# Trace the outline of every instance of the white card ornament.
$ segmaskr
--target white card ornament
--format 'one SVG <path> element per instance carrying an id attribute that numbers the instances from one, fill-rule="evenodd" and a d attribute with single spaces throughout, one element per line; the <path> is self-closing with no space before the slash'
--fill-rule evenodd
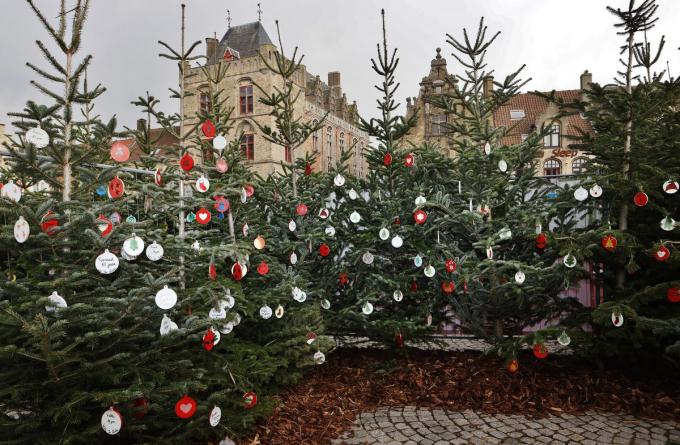
<path id="1" fill-rule="evenodd" d="M 227 145 L 227 140 L 223 135 L 219 135 L 214 138 L 212 142 L 213 144 L 213 148 L 221 152 L 221 151 L 225 149 Z"/>
<path id="2" fill-rule="evenodd" d="M 102 274 L 107 275 L 114 273 L 118 269 L 119 265 L 119 261 L 116 255 L 112 253 L 107 249 L 96 258 L 95 265 L 96 269 Z"/>
<path id="3" fill-rule="evenodd" d="M 525 282 L 526 277 L 523 271 L 519 270 L 521 271 L 517 271 L 515 275 L 515 281 L 517 284 L 521 284 Z"/>
<path id="4" fill-rule="evenodd" d="M 245 189 L 246 188 L 242 188 L 241 195 L 241 201 L 242 203 L 246 203 L 247 199 L 247 193 Z"/>
<path id="5" fill-rule="evenodd" d="M 374 308 L 373 307 L 372 303 L 368 302 L 365 302 L 362 307 L 362 310 L 363 314 L 368 315 L 370 315 L 373 311 Z"/>
<path id="6" fill-rule="evenodd" d="M 129 261 L 133 261 L 137 259 L 137 257 L 135 256 L 131 256 L 124 250 L 121 251 L 121 256 L 124 260 Z"/>
<path id="7" fill-rule="evenodd" d="M 220 330 L 221 334 L 226 335 L 227 335 L 233 331 L 234 326 L 233 322 L 228 322 L 222 326 Z"/>
<path id="8" fill-rule="evenodd" d="M 201 249 L 201 248 L 200 244 L 198 240 L 195 240 L 193 244 L 192 242 L 192 246 L 193 250 L 197 251 L 198 253 Z"/>
<path id="9" fill-rule="evenodd" d="M 326 310 L 330 309 L 331 305 L 330 301 L 327 299 L 323 299 L 321 303 L 321 307 Z"/>
<path id="10" fill-rule="evenodd" d="M 204 176 L 201 176 L 196 180 L 195 187 L 198 192 L 204 193 L 208 191 L 210 186 L 210 182 L 208 178 Z"/>
<path id="11" fill-rule="evenodd" d="M 493 253 L 493 249 L 490 245 L 486 250 L 486 255 L 489 260 L 493 259 L 494 251 Z"/>
<path id="12" fill-rule="evenodd" d="M 424 205 L 427 201 L 425 197 L 421 195 L 415 199 L 415 204 L 416 206 L 420 206 Z"/>
<path id="13" fill-rule="evenodd" d="M 155 300 L 156 305 L 161 309 L 168 310 L 175 306 L 177 302 L 177 293 L 166 285 L 156 293 Z"/>
<path id="14" fill-rule="evenodd" d="M 571 343 L 571 339 L 568 334 L 564 331 L 558 336 L 557 341 L 558 343 L 563 346 L 567 346 Z"/>
<path id="15" fill-rule="evenodd" d="M 486 142 L 484 146 L 484 152 L 487 156 L 491 154 L 491 144 L 488 142 Z"/>
<path id="16" fill-rule="evenodd" d="M 47 146 L 49 142 L 49 136 L 46 131 L 39 127 L 35 127 L 30 129 L 26 132 L 26 140 L 37 148 L 41 149 Z"/>
<path id="17" fill-rule="evenodd" d="M 508 165 L 506 161 L 502 159 L 498 162 L 498 167 L 501 172 L 506 172 L 508 168 Z"/>
<path id="18" fill-rule="evenodd" d="M 355 200 L 358 198 L 358 194 L 355 189 L 352 188 L 348 193 L 348 195 L 351 200 Z"/>
<path id="19" fill-rule="evenodd" d="M 345 183 L 345 179 L 341 174 L 337 174 L 334 179 L 334 184 L 338 187 L 340 187 L 344 185 Z"/>
<path id="20" fill-rule="evenodd" d="M 227 309 L 231 309 L 233 308 L 235 304 L 235 300 L 233 296 L 231 295 L 229 290 L 228 290 L 225 296 L 225 300 L 220 300 L 219 305 L 220 303 L 220 307 L 223 307 Z"/>
<path id="21" fill-rule="evenodd" d="M 21 215 L 14 225 L 14 236 L 15 240 L 19 243 L 24 243 L 28 239 L 30 232 L 30 228 L 28 222 Z"/>
<path id="22" fill-rule="evenodd" d="M 425 267 L 423 271 L 426 277 L 431 278 L 435 275 L 435 268 L 431 265 L 429 265 Z"/>
<path id="23" fill-rule="evenodd" d="M 666 216 L 660 223 L 660 227 L 665 231 L 671 231 L 674 229 L 675 225 L 675 220 L 669 216 Z M 16 233 L 16 227 L 15 229 L 15 235 Z"/>
<path id="24" fill-rule="evenodd" d="M 671 180 L 667 180 L 663 185 L 663 189 L 665 193 L 670 194 L 674 194 L 678 192 L 678 186 L 679 188 L 678 182 Z"/>
<path id="25" fill-rule="evenodd" d="M 294 300 L 301 303 L 305 301 L 307 296 L 306 293 L 299 288 L 295 286 L 292 290 L 292 295 Z"/>
<path id="26" fill-rule="evenodd" d="M 136 257 L 140 255 L 144 250 L 145 244 L 143 240 L 134 233 L 133 233 L 131 237 L 125 240 L 123 244 L 123 251 L 127 254 L 132 257 Z"/>
<path id="27" fill-rule="evenodd" d="M 589 194 L 587 190 L 584 188 L 580 186 L 574 192 L 574 198 L 578 201 L 584 201 L 588 198 Z"/>
<path id="28" fill-rule="evenodd" d="M 247 237 L 249 233 L 249 225 L 246 223 L 244 223 L 242 227 L 242 233 L 244 237 Z"/>
<path id="29" fill-rule="evenodd" d="M 122 418 L 120 414 L 112 408 L 110 408 L 104 412 L 101 418 L 101 424 L 102 428 L 107 434 L 111 435 L 115 435 L 119 433 L 122 427 Z"/>
<path id="30" fill-rule="evenodd" d="M 330 226 L 325 229 L 325 234 L 330 237 L 332 237 L 335 235 L 336 231 L 333 226 Z"/>
<path id="31" fill-rule="evenodd" d="M 356 211 L 355 211 L 350 214 L 350 221 L 356 224 L 360 222 L 361 218 L 360 214 Z"/>
<path id="32" fill-rule="evenodd" d="M 590 188 L 589 192 L 591 197 L 597 198 L 601 196 L 603 192 L 603 191 L 602 187 L 596 184 Z"/>
<path id="33" fill-rule="evenodd" d="M 295 231 L 297 227 L 296 222 L 292 219 L 291 219 L 288 224 L 288 227 L 289 231 L 293 232 Z"/>
<path id="34" fill-rule="evenodd" d="M 420 255 L 416 255 L 416 257 L 414 257 L 414 265 L 417 267 L 421 267 L 423 263 L 423 260 L 421 256 Z"/>
<path id="35" fill-rule="evenodd" d="M 67 307 L 67 301 L 54 290 L 48 297 L 48 303 L 45 307 L 46 312 L 54 312 L 60 309 L 63 309 Z"/>
<path id="36" fill-rule="evenodd" d="M 227 314 L 226 307 L 221 305 L 220 306 L 219 308 L 211 308 L 209 312 L 209 318 L 213 319 L 214 320 L 222 320 L 226 318 Z"/>
<path id="37" fill-rule="evenodd" d="M 397 290 L 393 292 L 393 299 L 397 302 L 401 302 L 403 299 L 403 292 L 399 290 Z"/>
<path id="38" fill-rule="evenodd" d="M 279 304 L 276 309 L 274 313 L 276 318 L 280 320 L 283 316 L 285 311 L 283 306 Z"/>
<path id="39" fill-rule="evenodd" d="M 317 351 L 313 356 L 313 357 L 315 364 L 320 365 L 324 363 L 325 361 L 325 356 L 321 351 Z"/>
<path id="40" fill-rule="evenodd" d="M 239 325 L 241 321 L 241 317 L 240 314 L 236 313 L 233 317 L 233 321 L 232 321 L 234 325 L 235 326 Z"/>
<path id="41" fill-rule="evenodd" d="M 623 315 L 619 312 L 617 311 L 613 311 L 611 315 L 611 320 L 614 326 L 619 327 L 623 325 L 624 319 Z"/>
<path id="42" fill-rule="evenodd" d="M 369 252 L 365 252 L 362 256 L 362 260 L 364 264 L 369 265 L 371 265 L 374 261 L 374 256 L 373 254 Z"/>
<path id="43" fill-rule="evenodd" d="M 396 235 L 392 238 L 391 243 L 394 248 L 400 248 L 403 244 L 403 239 L 398 235 Z"/>
<path id="44" fill-rule="evenodd" d="M 566 267 L 571 268 L 575 267 L 577 263 L 577 260 L 575 256 L 570 253 L 569 253 L 564 257 L 563 262 Z"/>
<path id="45" fill-rule="evenodd" d="M 164 250 L 161 245 L 154 241 L 146 247 L 146 256 L 149 260 L 154 261 L 158 261 L 162 258 L 164 254 Z"/>
<path id="46" fill-rule="evenodd" d="M 381 230 L 380 228 L 379 235 L 380 239 L 384 241 L 388 239 L 390 235 L 390 233 L 388 229 L 386 228 L 382 228 Z"/>
<path id="47" fill-rule="evenodd" d="M 298 260 L 297 254 L 294 252 L 292 252 L 289 259 L 291 265 L 293 265 L 297 264 Z"/>
<path id="48" fill-rule="evenodd" d="M 161 322 L 160 329 L 160 335 L 163 336 L 167 335 L 172 332 L 178 329 L 178 325 L 170 319 L 167 315 L 168 314 L 164 314 Z"/>
<path id="49" fill-rule="evenodd" d="M 2 197 L 18 203 L 22 196 L 22 192 L 21 188 L 17 186 L 11 179 L 8 183 L 3 186 L 0 190 L 0 195 Z"/>
<path id="50" fill-rule="evenodd" d="M 265 305 L 260 308 L 259 313 L 260 317 L 266 320 L 270 318 L 273 314 L 272 308 L 267 305 Z"/>
<path id="51" fill-rule="evenodd" d="M 216 427 L 219 423 L 221 419 L 221 409 L 217 406 L 215 406 L 211 411 L 209 417 L 209 423 L 212 427 Z"/>
<path id="52" fill-rule="evenodd" d="M 500 229 L 502 230 L 499 233 L 499 238 L 502 240 L 509 240 L 512 236 L 512 234 L 511 229 L 507 228 Z"/>

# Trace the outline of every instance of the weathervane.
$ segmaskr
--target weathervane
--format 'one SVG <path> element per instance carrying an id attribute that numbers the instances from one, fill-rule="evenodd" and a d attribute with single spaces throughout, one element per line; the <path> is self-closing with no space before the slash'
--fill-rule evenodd
<path id="1" fill-rule="evenodd" d="M 258 8 L 258 22 L 261 22 L 261 17 L 262 13 L 261 4 L 259 3 L 257 4 Z"/>
<path id="2" fill-rule="evenodd" d="M 227 12 L 227 16 L 228 28 L 229 30 L 231 26 L 231 20 L 230 11 L 228 8 Z"/>

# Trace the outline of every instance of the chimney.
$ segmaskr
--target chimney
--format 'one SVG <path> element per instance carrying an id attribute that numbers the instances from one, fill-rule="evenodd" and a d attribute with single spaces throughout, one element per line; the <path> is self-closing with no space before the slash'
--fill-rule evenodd
<path id="1" fill-rule="evenodd" d="M 587 70 L 585 70 L 580 76 L 580 88 L 581 90 L 585 90 L 589 89 L 592 82 L 592 73 L 591 73 Z"/>
<path id="2" fill-rule="evenodd" d="M 214 58 L 215 55 L 217 50 L 218 44 L 218 40 L 215 38 L 207 38 L 205 39 L 206 43 L 206 54 L 208 61 L 209 61 Z"/>
<path id="3" fill-rule="evenodd" d="M 137 120 L 137 129 L 138 131 L 142 131 L 146 130 L 147 126 L 147 122 L 146 119 L 141 118 Z"/>
<path id="4" fill-rule="evenodd" d="M 340 72 L 338 71 L 328 72 L 328 83 L 329 87 L 336 87 L 334 86 L 340 87 L 341 85 L 340 76 Z"/>
<path id="5" fill-rule="evenodd" d="M 486 98 L 492 97 L 491 96 L 493 92 L 493 83 L 494 77 L 490 75 L 488 75 L 483 78 L 483 96 Z"/>

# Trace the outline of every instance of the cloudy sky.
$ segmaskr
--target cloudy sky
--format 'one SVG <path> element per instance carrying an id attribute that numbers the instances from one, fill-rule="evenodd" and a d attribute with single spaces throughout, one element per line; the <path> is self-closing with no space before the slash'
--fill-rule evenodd
<path id="1" fill-rule="evenodd" d="M 436 47 L 441 47 L 452 71 L 458 70 L 446 41 L 446 33 L 460 37 L 463 27 L 476 28 L 480 17 L 484 16 L 491 31 L 501 30 L 502 34 L 489 52 L 488 61 L 498 77 L 507 74 L 523 63 L 528 64 L 524 75 L 533 79 L 527 90 L 578 89 L 579 75 L 587 68 L 598 82 L 609 82 L 617 69 L 618 48 L 622 41 L 613 28 L 614 18 L 604 9 L 607 4 L 625 8 L 629 0 L 389 0 L 261 0 L 262 20 L 272 40 L 276 39 L 274 20 L 280 21 L 285 47 L 299 46 L 304 55 L 308 70 L 326 79 L 326 72 L 341 70 L 343 88 L 350 100 L 356 100 L 363 116 L 375 115 L 376 90 L 372 86 L 377 79 L 370 68 L 370 58 L 375 55 L 375 45 L 380 39 L 380 8 L 387 10 L 389 45 L 398 47 L 401 60 L 398 75 L 400 101 L 418 94 L 418 82 L 427 72 Z M 133 126 L 140 113 L 129 103 L 146 91 L 164 98 L 168 87 L 176 85 L 176 68 L 170 61 L 158 58 L 160 40 L 179 46 L 180 0 L 91 0 L 92 6 L 85 32 L 83 54 L 94 54 L 89 79 L 103 84 L 109 89 L 96 105 L 104 118 L 116 114 L 122 125 Z M 36 39 L 48 41 L 48 36 L 24 0 L 3 0 L 3 12 L 0 16 L 0 40 L 2 44 L 2 68 L 0 72 L 0 124 L 9 122 L 7 112 L 21 109 L 26 100 L 47 100 L 28 84 L 36 76 L 25 64 L 26 60 L 47 67 L 34 43 Z M 257 0 L 185 0 L 187 7 L 187 41 L 193 42 L 215 34 L 220 38 L 227 29 L 226 15 L 229 8 L 233 26 L 257 20 Z M 668 43 L 661 61 L 669 62 L 672 74 L 680 74 L 680 30 L 676 26 L 680 16 L 680 1 L 659 0 L 661 21 L 648 38 L 655 40 L 665 33 Z M 53 19 L 57 13 L 58 0 L 33 0 Z M 166 110 L 172 109 L 172 103 L 166 100 Z M 66 0 L 67 6 L 76 0 Z"/>

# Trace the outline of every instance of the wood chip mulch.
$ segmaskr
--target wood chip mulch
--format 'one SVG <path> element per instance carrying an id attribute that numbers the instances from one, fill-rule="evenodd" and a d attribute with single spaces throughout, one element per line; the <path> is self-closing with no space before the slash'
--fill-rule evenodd
<path id="1" fill-rule="evenodd" d="M 680 420 L 680 374 L 671 370 L 600 369 L 572 358 L 551 356 L 541 361 L 528 354 L 520 357 L 520 370 L 514 375 L 507 372 L 499 359 L 474 352 L 441 352 L 406 350 L 400 354 L 377 350 L 340 350 L 330 355 L 326 364 L 316 367 L 295 387 L 279 396 L 280 404 L 271 417 L 261 422 L 255 433 L 241 444 L 284 445 L 316 445 L 328 443 L 350 427 L 358 414 L 388 406 L 417 406 L 461 411 L 468 409 L 486 413 L 521 414 L 538 417 L 563 413 L 578 414 L 589 410 L 624 413 L 663 420 Z"/>

